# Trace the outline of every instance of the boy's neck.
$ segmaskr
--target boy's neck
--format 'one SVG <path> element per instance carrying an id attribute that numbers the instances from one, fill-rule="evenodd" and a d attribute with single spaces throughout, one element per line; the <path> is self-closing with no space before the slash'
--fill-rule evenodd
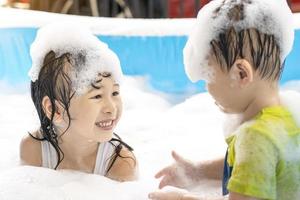
<path id="1" fill-rule="evenodd" d="M 261 84 L 257 86 L 257 87 L 253 92 L 253 97 L 251 101 L 249 103 L 246 109 L 242 114 L 242 123 L 250 120 L 254 117 L 264 108 L 273 106 L 277 106 L 281 104 L 278 92 L 278 88 L 277 84 Z"/>

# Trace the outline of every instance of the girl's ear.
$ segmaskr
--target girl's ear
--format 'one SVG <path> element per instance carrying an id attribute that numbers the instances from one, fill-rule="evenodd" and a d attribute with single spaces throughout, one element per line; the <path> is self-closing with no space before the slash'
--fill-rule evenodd
<path id="1" fill-rule="evenodd" d="M 241 88 L 242 88 L 250 84 L 253 80 L 254 71 L 252 65 L 245 59 L 237 59 L 229 72 L 231 77 L 235 77 L 233 78 L 237 81 Z"/>
<path id="2" fill-rule="evenodd" d="M 49 97 L 48 96 L 44 96 L 42 102 L 43 109 L 48 119 L 51 119 L 51 117 L 53 110 L 53 106 Z M 59 102 L 55 100 L 55 107 L 56 107 L 53 119 L 54 124 L 55 123 L 61 123 L 63 120 L 63 108 L 59 103 Z"/>

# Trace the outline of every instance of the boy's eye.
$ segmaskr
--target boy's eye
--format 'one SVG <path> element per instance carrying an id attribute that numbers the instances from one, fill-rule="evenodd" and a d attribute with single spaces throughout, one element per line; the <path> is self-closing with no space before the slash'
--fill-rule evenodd
<path id="1" fill-rule="evenodd" d="M 116 91 L 112 93 L 113 95 L 114 96 L 118 96 L 120 94 L 118 93 L 120 92 Z"/>

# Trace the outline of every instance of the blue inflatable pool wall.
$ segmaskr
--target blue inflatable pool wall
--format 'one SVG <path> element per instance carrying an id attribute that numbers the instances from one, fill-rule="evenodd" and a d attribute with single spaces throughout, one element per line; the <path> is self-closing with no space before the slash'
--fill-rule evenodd
<path id="1" fill-rule="evenodd" d="M 120 59 L 123 71 L 125 75 L 140 75 L 148 77 L 152 87 L 161 91 L 173 93 L 198 92 L 204 91 L 204 83 L 200 81 L 196 84 L 189 81 L 184 71 L 182 51 L 188 36 L 122 36 L 96 35 L 103 41 L 107 43 L 112 50 L 116 52 Z M 12 85 L 16 85 L 30 82 L 27 74 L 31 65 L 31 61 L 29 53 L 30 46 L 34 39 L 38 28 L 0 28 L 0 80 Z M 282 83 L 292 80 L 300 80 L 300 61 L 299 57 L 300 51 L 300 30 L 298 29 L 295 34 L 295 38 L 293 50 L 287 58 L 285 68 L 281 80 Z"/>

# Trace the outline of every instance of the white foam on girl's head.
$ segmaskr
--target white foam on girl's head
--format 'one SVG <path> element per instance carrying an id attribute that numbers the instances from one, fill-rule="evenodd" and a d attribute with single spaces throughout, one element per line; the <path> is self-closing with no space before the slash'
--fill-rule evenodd
<path id="1" fill-rule="evenodd" d="M 119 60 L 116 54 L 108 48 L 106 44 L 102 42 L 88 30 L 85 26 L 66 22 L 63 23 L 55 23 L 47 25 L 39 29 L 30 50 L 30 54 L 32 59 L 32 66 L 29 72 L 30 79 L 34 82 L 38 79 L 39 73 L 42 67 L 45 56 L 51 51 L 55 52 L 56 58 L 66 53 L 71 54 L 72 62 L 71 77 L 73 89 L 79 94 L 81 94 L 85 92 L 88 86 L 97 78 L 99 73 L 107 72 L 111 73 L 116 82 L 120 84 L 122 73 Z"/>
<path id="2" fill-rule="evenodd" d="M 234 27 L 238 31 L 245 29 L 252 28 L 259 30 L 259 32 L 267 34 L 273 34 L 280 48 L 280 57 L 282 63 L 292 48 L 294 37 L 294 32 L 292 12 L 290 10 L 285 0 L 214 0 L 209 3 L 200 10 L 197 17 L 197 21 L 193 31 L 190 35 L 183 52 L 185 69 L 187 76 L 194 82 L 203 79 L 210 82 L 212 72 L 208 65 L 208 58 L 210 50 L 210 42 L 230 27 Z M 228 18 L 228 14 L 229 10 L 239 4 L 244 4 L 244 19 L 240 21 L 233 21 Z"/>

